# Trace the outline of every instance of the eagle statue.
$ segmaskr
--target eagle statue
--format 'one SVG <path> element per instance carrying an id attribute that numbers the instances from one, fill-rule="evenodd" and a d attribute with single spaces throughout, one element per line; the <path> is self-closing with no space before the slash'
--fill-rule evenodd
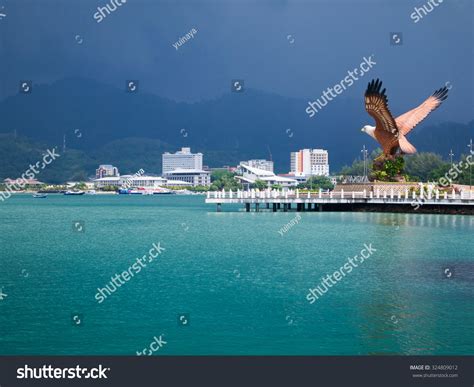
<path id="1" fill-rule="evenodd" d="M 444 87 L 437 90 L 420 105 L 396 118 L 393 117 L 388 107 L 388 100 L 385 94 L 385 87 L 381 92 L 382 83 L 379 79 L 373 80 L 369 83 L 365 92 L 365 107 L 369 115 L 373 117 L 375 121 L 375 126 L 365 125 L 361 130 L 376 140 L 380 145 L 383 152 L 380 159 L 393 159 L 398 152 L 402 154 L 412 154 L 416 152 L 416 148 L 407 140 L 406 135 L 418 124 L 422 121 L 433 111 L 440 106 L 443 101 L 447 98 L 448 88 Z"/>

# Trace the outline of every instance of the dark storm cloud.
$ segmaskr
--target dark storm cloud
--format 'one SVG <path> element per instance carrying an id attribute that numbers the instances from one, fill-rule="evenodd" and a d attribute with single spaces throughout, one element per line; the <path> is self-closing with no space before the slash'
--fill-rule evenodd
<path id="1" fill-rule="evenodd" d="M 212 98 L 229 92 L 231 79 L 244 79 L 246 86 L 283 95 L 313 99 L 320 95 L 321 91 L 339 81 L 347 71 L 360 63 L 362 56 L 374 55 L 377 65 L 367 77 L 382 77 L 391 99 L 402 110 L 411 107 L 448 81 L 453 85 L 451 100 L 455 100 L 445 118 L 471 119 L 473 75 L 472 29 L 473 6 L 471 1 L 444 2 L 416 24 L 410 16 L 415 6 L 420 7 L 426 2 L 420 1 L 247 1 L 157 1 L 129 0 L 98 23 L 94 17 L 97 7 L 103 7 L 110 1 L 3 1 L 7 17 L 0 21 L 1 85 L 0 98 L 17 93 L 19 79 L 30 79 L 37 83 L 48 83 L 70 76 L 87 77 L 122 88 L 125 79 L 138 79 L 143 90 L 179 101 L 195 101 Z M 344 94 L 343 98 L 359 98 L 367 80 L 363 79 Z M 172 45 L 193 28 L 198 31 L 195 37 L 177 50 Z M 389 32 L 403 32 L 403 46 L 390 45 Z"/>

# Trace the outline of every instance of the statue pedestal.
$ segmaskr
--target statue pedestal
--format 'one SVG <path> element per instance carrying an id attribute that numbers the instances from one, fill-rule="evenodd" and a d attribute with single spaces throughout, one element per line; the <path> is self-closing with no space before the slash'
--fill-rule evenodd
<path id="1" fill-rule="evenodd" d="M 392 182 L 405 183 L 406 179 L 403 173 L 404 171 L 404 161 L 403 156 L 399 155 L 399 156 L 390 159 L 384 158 L 378 158 L 373 161 L 373 171 L 370 177 L 370 181 Z"/>

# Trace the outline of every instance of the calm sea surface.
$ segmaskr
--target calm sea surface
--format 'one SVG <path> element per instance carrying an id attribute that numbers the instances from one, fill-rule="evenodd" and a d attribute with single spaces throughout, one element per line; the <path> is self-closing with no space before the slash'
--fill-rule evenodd
<path id="1" fill-rule="evenodd" d="M 0 289 L 5 295 L 0 302 L 0 354 L 133 354 L 149 345 L 155 336 L 163 335 L 167 343 L 156 355 L 193 354 L 305 355 L 316 354 L 346 355 L 361 354 L 474 354 L 473 350 L 474 218 L 467 216 L 366 213 L 301 213 L 301 220 L 282 236 L 277 231 L 293 219 L 297 213 L 239 213 L 240 207 L 223 206 L 224 212 L 216 214 L 214 205 L 204 205 L 204 196 L 90 196 L 74 197 L 50 195 L 47 199 L 35 199 L 28 195 L 16 195 L 0 205 Z M 324 276 L 333 273 L 363 248 L 365 242 L 378 250 L 366 261 L 341 280 L 312 305 L 306 300 L 307 289 L 316 287 Z M 158 241 L 165 251 L 100 304 L 94 299 L 98 287 L 105 287 L 111 277 L 126 270 Z"/>

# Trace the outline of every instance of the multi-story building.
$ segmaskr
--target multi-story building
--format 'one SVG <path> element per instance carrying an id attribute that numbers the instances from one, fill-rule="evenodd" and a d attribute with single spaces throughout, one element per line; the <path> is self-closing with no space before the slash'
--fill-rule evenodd
<path id="1" fill-rule="evenodd" d="M 93 184 L 95 188 L 102 188 L 110 186 L 121 188 L 135 189 L 137 188 L 154 189 L 167 186 L 180 186 L 185 187 L 194 185 L 191 183 L 176 179 L 170 180 L 162 177 L 152 176 L 123 175 L 119 177 L 106 177 L 94 180 Z"/>
<path id="2" fill-rule="evenodd" d="M 102 188 L 107 186 L 122 187 L 129 187 L 127 188 L 137 187 L 154 188 L 166 185 L 167 180 L 161 177 L 153 176 L 149 176 L 141 175 L 143 176 L 131 175 L 123 175 L 121 176 L 105 177 L 94 180 L 95 187 Z"/>
<path id="3" fill-rule="evenodd" d="M 240 165 L 241 164 L 247 165 L 247 166 L 271 172 L 274 172 L 274 165 L 273 161 L 269 161 L 264 159 L 253 159 L 251 160 L 245 161 L 241 161 Z"/>
<path id="4" fill-rule="evenodd" d="M 174 170 L 178 169 L 182 169 L 203 170 L 203 153 L 197 153 L 195 154 L 191 153 L 191 149 L 188 147 L 184 147 L 179 151 L 173 154 L 167 152 L 162 155 L 162 173 L 165 174 Z"/>
<path id="5" fill-rule="evenodd" d="M 211 172 L 200 169 L 174 169 L 174 170 L 164 173 L 163 177 L 167 179 L 168 185 L 172 185 L 173 180 L 190 183 L 194 186 L 210 186 L 211 182 Z"/>
<path id="6" fill-rule="evenodd" d="M 104 178 L 105 177 L 115 177 L 120 176 L 119 173 L 118 169 L 112 165 L 100 165 L 98 169 L 96 169 L 96 179 Z"/>
<path id="7" fill-rule="evenodd" d="M 238 167 L 225 165 L 221 167 L 209 167 L 207 169 L 205 165 L 203 169 L 203 170 L 212 172 L 217 171 L 225 171 L 233 173 L 238 169 Z"/>
<path id="8" fill-rule="evenodd" d="M 241 163 L 238 168 L 237 171 L 239 175 L 235 176 L 236 180 L 243 185 L 244 189 L 249 189 L 252 184 L 259 180 L 266 182 L 268 187 L 270 187 L 273 185 L 278 185 L 284 188 L 293 187 L 297 186 L 298 183 L 296 179 L 276 175 L 272 172 L 268 171 L 249 166 Z"/>
<path id="9" fill-rule="evenodd" d="M 314 176 L 316 175 L 329 176 L 329 169 L 328 154 L 327 150 L 319 149 L 305 149 L 295 152 L 291 152 L 291 171 L 290 173 L 296 176 Z"/>

